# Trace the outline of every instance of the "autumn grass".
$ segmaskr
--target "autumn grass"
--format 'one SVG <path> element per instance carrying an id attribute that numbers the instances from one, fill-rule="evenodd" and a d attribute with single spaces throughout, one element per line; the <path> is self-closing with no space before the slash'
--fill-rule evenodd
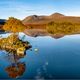
<path id="1" fill-rule="evenodd" d="M 80 31 L 80 24 L 79 23 L 75 23 L 65 22 L 59 22 L 61 23 L 55 22 L 51 22 L 47 25 L 46 29 L 49 33 L 54 34 L 62 34 L 66 35 L 70 34 L 79 33 Z"/>

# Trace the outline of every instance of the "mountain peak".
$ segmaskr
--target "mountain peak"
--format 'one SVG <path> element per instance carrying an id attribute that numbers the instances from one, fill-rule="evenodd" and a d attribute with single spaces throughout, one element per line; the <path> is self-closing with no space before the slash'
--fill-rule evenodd
<path id="1" fill-rule="evenodd" d="M 66 16 L 60 13 L 55 13 L 50 16 L 52 17 L 63 17 Z"/>

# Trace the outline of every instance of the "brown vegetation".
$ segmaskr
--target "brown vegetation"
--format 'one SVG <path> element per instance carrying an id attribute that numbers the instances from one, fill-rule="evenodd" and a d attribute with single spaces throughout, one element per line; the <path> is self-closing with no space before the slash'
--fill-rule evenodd
<path id="1" fill-rule="evenodd" d="M 13 33 L 20 32 L 24 31 L 25 27 L 20 20 L 17 19 L 13 17 L 10 17 L 8 21 L 7 19 L 7 21 L 3 27 L 4 30 L 10 32 L 15 32 Z"/>
<path id="2" fill-rule="evenodd" d="M 55 13 L 49 16 L 39 16 L 35 15 L 31 16 L 25 18 L 22 22 L 27 28 L 30 27 L 28 28 L 41 29 L 45 29 L 46 28 L 46 24 L 47 25 L 51 22 L 61 23 L 64 22 L 70 23 L 79 24 L 80 22 L 80 17 L 66 16 L 62 14 L 58 13 Z"/>
<path id="3" fill-rule="evenodd" d="M 52 34 L 63 34 L 65 35 L 69 34 L 80 33 L 80 23 L 76 23 L 66 22 L 52 22 L 48 24 L 46 29 L 47 29 L 48 32 Z"/>

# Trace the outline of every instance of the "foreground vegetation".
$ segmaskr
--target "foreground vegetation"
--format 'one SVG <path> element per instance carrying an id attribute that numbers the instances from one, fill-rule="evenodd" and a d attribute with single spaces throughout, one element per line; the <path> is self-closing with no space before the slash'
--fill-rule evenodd
<path id="1" fill-rule="evenodd" d="M 80 33 L 80 24 L 79 23 L 75 23 L 65 22 L 50 22 L 47 26 L 46 28 L 49 33 L 54 34 L 62 34 L 66 35 L 67 34 L 71 34 Z"/>
<path id="2" fill-rule="evenodd" d="M 3 26 L 3 28 L 5 31 L 10 32 L 16 33 L 24 31 L 25 27 L 26 28 L 19 19 L 13 18 L 15 17 L 10 17 L 7 21 Z"/>
<path id="3" fill-rule="evenodd" d="M 7 19 L 7 22 L 3 25 L 3 29 L 7 32 L 11 32 L 11 35 L 6 38 L 0 38 L 0 50 L 5 50 L 7 53 L 8 57 L 11 57 L 11 54 L 14 59 L 10 59 L 13 60 L 14 65 L 13 63 L 11 66 L 9 66 L 5 69 L 8 74 L 11 78 L 16 78 L 20 76 L 24 73 L 26 65 L 25 67 L 25 64 L 18 61 L 19 59 L 24 57 L 26 54 L 26 50 L 30 48 L 31 48 L 31 46 L 28 41 L 24 42 L 23 41 L 19 39 L 18 34 L 19 32 L 23 32 L 25 29 L 25 27 L 20 20 L 16 19 L 17 18 L 10 17 L 8 21 Z M 21 37 L 23 38 L 26 36 Z"/>
<path id="4" fill-rule="evenodd" d="M 17 55 L 21 55 L 21 52 L 24 52 L 22 53 L 23 57 L 24 55 L 25 50 L 29 48 L 30 46 L 29 42 L 23 42 L 20 40 L 19 39 L 17 35 L 11 34 L 13 35 L 8 36 L 10 37 L 0 39 L 0 49 L 5 50 L 9 53 L 12 53 Z M 20 48 L 20 52 L 18 51 Z"/>
<path id="5" fill-rule="evenodd" d="M 19 41 L 18 34 L 18 33 L 24 31 L 25 30 L 25 26 L 23 25 L 21 21 L 13 17 L 10 17 L 4 25 L 3 28 L 6 32 L 10 32 L 14 33 L 7 38 L 4 38 L 0 39 L 0 48 L 5 50 L 9 52 L 10 53 L 16 54 L 15 53 L 18 55 L 21 55 L 22 54 L 23 56 L 26 49 L 27 48 L 29 47 L 28 42 L 24 42 L 20 40 Z"/>

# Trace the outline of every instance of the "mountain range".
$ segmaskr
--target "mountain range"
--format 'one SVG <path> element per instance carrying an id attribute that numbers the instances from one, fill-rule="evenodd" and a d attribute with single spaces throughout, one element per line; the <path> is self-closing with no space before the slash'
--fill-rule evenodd
<path id="1" fill-rule="evenodd" d="M 67 22 L 76 23 L 80 23 L 80 17 L 70 16 L 66 16 L 60 13 L 55 13 L 47 16 L 43 15 L 42 16 L 34 15 L 29 16 L 22 20 L 22 23 L 26 26 L 30 26 L 36 28 L 45 28 L 45 26 L 49 23 L 54 21 L 55 22 Z M 0 19 L 0 25 L 3 25 L 6 21 L 6 19 Z"/>
<path id="2" fill-rule="evenodd" d="M 76 23 L 80 23 L 80 17 L 68 16 L 66 16 L 60 13 L 56 13 L 52 14 L 48 16 L 41 16 L 35 15 L 29 16 L 22 20 L 23 24 L 26 25 L 37 25 L 46 24 L 52 21 L 57 22 L 67 22 Z"/>
<path id="3" fill-rule="evenodd" d="M 64 22 L 62 21 L 66 22 L 79 23 L 80 21 L 80 17 L 70 16 L 66 16 L 60 13 L 55 13 L 53 14 L 52 14 L 48 16 L 42 15 L 44 16 L 33 15 L 29 16 L 22 20 L 22 23 L 26 25 L 29 24 L 46 24 L 52 21 L 57 22 Z M 6 21 L 6 19 L 0 19 L 0 24 L 4 24 Z"/>

